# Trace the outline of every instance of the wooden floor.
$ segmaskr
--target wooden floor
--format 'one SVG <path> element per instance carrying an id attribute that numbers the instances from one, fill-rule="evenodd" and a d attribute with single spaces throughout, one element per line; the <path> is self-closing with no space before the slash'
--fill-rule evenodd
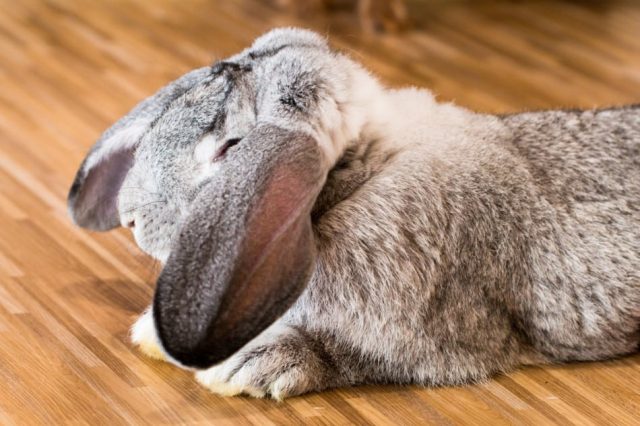
<path id="1" fill-rule="evenodd" d="M 295 398 L 282 403 L 244 398 L 221 399 L 200 388 L 189 373 L 143 357 L 128 343 L 128 327 L 149 302 L 158 267 L 138 251 L 126 231 L 94 235 L 73 227 L 66 214 L 65 196 L 79 161 L 101 131 L 144 97 L 174 77 L 246 46 L 255 36 L 277 25 L 303 25 L 331 35 L 334 46 L 349 51 L 391 84 L 413 84 L 432 88 L 441 98 L 480 110 L 498 112 L 569 106 L 590 107 L 640 101 L 640 1 L 474 1 L 436 0 L 408 1 L 415 29 L 403 35 L 361 36 L 354 18 L 343 12 L 333 16 L 311 11 L 305 16 L 287 14 L 258 1 L 175 0 L 161 1 L 0 0 L 0 424 L 117 424 L 126 423 L 295 424 L 306 423 L 447 424 L 458 423 L 495 424 L 640 424 L 640 355 L 609 362 L 525 369 L 477 386 L 437 389 L 385 386 L 346 389 Z"/>

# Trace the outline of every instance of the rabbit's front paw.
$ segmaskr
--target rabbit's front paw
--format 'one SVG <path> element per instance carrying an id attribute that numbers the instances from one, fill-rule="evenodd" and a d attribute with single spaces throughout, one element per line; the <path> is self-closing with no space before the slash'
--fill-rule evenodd
<path id="1" fill-rule="evenodd" d="M 196 380 L 213 392 L 225 396 L 232 396 L 243 394 L 259 398 L 267 396 L 278 400 L 312 391 L 323 389 L 334 385 L 333 379 L 334 375 L 330 374 L 330 370 L 315 351 L 314 345 L 310 345 L 308 339 L 300 335 L 298 331 L 287 327 L 277 332 L 258 337 L 255 341 L 225 361 L 211 368 L 196 373 Z"/>
<path id="2" fill-rule="evenodd" d="M 154 359 L 167 361 L 166 357 L 160 346 L 153 319 L 151 308 L 149 307 L 138 319 L 132 327 L 131 330 L 131 342 L 138 347 L 142 353 Z"/>

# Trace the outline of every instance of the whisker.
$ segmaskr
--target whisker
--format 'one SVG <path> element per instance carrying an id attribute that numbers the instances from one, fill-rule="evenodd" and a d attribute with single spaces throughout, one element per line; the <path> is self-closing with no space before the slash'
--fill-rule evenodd
<path id="1" fill-rule="evenodd" d="M 158 195 L 163 195 L 160 193 L 151 191 L 147 189 L 140 187 L 121 187 L 120 190 L 137 190 L 145 192 L 149 194 Z"/>
<path id="2" fill-rule="evenodd" d="M 122 214 L 125 214 L 130 213 L 141 208 L 154 204 L 161 203 L 165 203 L 168 201 L 164 200 L 158 200 L 150 202 L 138 206 L 136 207 L 123 212 Z"/>

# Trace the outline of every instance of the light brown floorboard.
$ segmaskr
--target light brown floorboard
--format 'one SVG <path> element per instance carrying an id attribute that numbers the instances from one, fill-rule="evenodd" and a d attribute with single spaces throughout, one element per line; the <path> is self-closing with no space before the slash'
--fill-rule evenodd
<path id="1" fill-rule="evenodd" d="M 81 424 L 162 423 L 259 424 L 419 424 L 546 424 L 637 424 L 640 420 L 640 355 L 608 362 L 524 369 L 483 384 L 461 388 L 425 389 L 417 387 L 371 386 L 314 394 L 280 403 L 244 398 L 222 399 L 197 386 L 191 374 L 143 357 L 127 343 L 128 327 L 149 302 L 158 266 L 139 252 L 126 231 L 94 235 L 73 227 L 66 216 L 65 195 L 77 166 L 99 133 L 144 97 L 179 74 L 245 47 L 255 36 L 277 25 L 303 25 L 331 35 L 332 44 L 353 54 L 391 85 L 420 85 L 434 90 L 440 98 L 482 111 L 501 112 L 558 107 L 592 107 L 640 101 L 640 2 L 631 1 L 468 1 L 440 0 L 408 1 L 416 28 L 408 33 L 362 37 L 354 18 L 343 13 L 332 16 L 318 13 L 295 17 L 259 1 L 173 0 L 160 1 L 0 0 L 0 424 Z"/>

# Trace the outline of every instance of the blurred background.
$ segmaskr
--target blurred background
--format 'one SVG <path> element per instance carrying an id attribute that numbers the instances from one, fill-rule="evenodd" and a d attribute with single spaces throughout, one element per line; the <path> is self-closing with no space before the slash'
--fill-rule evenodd
<path id="1" fill-rule="evenodd" d="M 0 424 L 228 423 L 233 424 L 367 423 L 586 424 L 637 424 L 640 407 L 640 358 L 636 356 L 606 363 L 530 368 L 473 387 L 437 389 L 384 386 L 338 390 L 279 403 L 238 398 L 220 399 L 196 385 L 191 374 L 141 356 L 128 342 L 128 328 L 150 301 L 158 266 L 140 252 L 125 230 L 94 235 L 74 227 L 66 215 L 65 196 L 80 161 L 101 132 L 141 100 L 177 76 L 245 48 L 260 34 L 277 26 L 303 26 L 328 36 L 333 46 L 352 55 L 389 85 L 415 85 L 433 90 L 438 97 L 479 111 L 501 113 L 544 108 L 606 106 L 640 101 L 640 1 L 633 0 L 167 0 L 0 0 L 0 381 Z"/>

